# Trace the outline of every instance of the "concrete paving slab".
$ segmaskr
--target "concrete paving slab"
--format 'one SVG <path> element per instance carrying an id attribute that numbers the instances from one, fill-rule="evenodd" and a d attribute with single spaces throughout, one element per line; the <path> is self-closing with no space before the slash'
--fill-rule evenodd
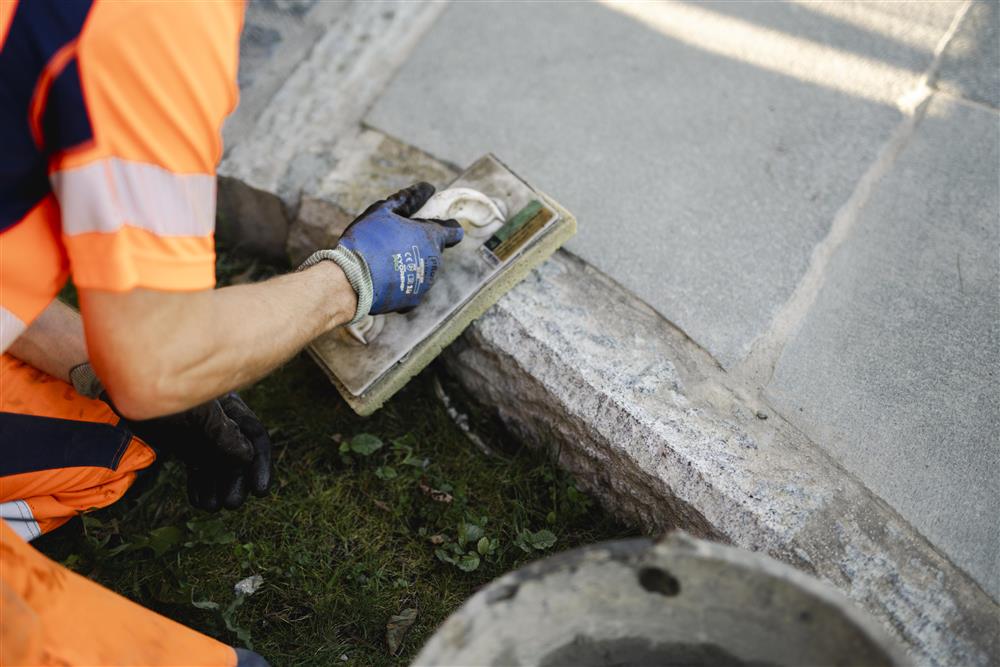
<path id="1" fill-rule="evenodd" d="M 998 174 L 1000 122 L 998 113 L 938 96 L 933 101 L 914 138 L 860 215 L 853 236 L 844 243 L 829 265 L 824 285 L 797 335 L 786 346 L 767 394 L 778 410 L 838 459 L 974 577 L 995 598 L 1000 598 L 1000 447 L 1000 251 Z"/>
<path id="2" fill-rule="evenodd" d="M 739 361 L 794 288 L 807 265 L 812 248 L 826 234 L 830 222 L 901 117 L 894 102 L 918 82 L 959 4 L 912 3 L 905 12 L 890 5 L 747 3 L 700 4 L 456 3 L 437 21 L 366 118 L 368 123 L 452 163 L 465 164 L 486 151 L 498 151 L 528 179 L 554 192 L 579 216 L 580 232 L 569 248 L 611 275 L 692 336 L 727 367 Z"/>
<path id="3" fill-rule="evenodd" d="M 996 0 L 977 0 L 971 6 L 942 55 L 942 65 L 937 86 L 944 91 L 998 108 L 1000 108 L 1000 2 Z"/>

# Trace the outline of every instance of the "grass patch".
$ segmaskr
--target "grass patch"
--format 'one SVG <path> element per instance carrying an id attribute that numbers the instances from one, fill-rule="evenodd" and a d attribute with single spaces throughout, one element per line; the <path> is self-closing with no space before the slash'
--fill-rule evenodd
<path id="1" fill-rule="evenodd" d="M 272 494 L 267 499 L 250 498 L 240 511 L 206 515 L 186 504 L 183 471 L 169 463 L 132 498 L 84 517 L 34 543 L 49 556 L 146 606 L 231 644 L 252 647 L 276 665 L 406 665 L 437 625 L 479 587 L 503 573 L 557 550 L 635 533 L 612 520 L 542 453 L 519 445 L 492 419 L 466 404 L 477 432 L 500 455 L 485 457 L 452 422 L 433 392 L 434 364 L 370 418 L 357 418 L 311 360 L 301 355 L 242 394 L 271 431 L 275 449 L 275 476 Z M 396 655 L 390 655 L 385 639 L 388 620 L 405 609 L 417 609 L 417 617 Z M 260 278 L 273 270 L 220 252 L 220 275 Z M 258 591 L 248 597 L 235 594 L 234 584 L 255 574 L 264 580 Z M 460 392 L 444 381 L 453 398 Z"/>

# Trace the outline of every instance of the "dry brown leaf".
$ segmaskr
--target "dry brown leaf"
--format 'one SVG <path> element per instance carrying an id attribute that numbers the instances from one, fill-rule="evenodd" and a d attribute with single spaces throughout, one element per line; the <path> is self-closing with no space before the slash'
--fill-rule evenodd
<path id="1" fill-rule="evenodd" d="M 431 487 L 427 484 L 421 481 L 418 486 L 421 492 L 428 496 L 432 500 L 436 502 L 446 503 L 447 504 L 453 501 L 452 495 L 448 493 Z"/>
<path id="2" fill-rule="evenodd" d="M 414 623 L 418 614 L 417 609 L 413 608 L 408 608 L 403 610 L 397 615 L 390 617 L 386 627 L 386 641 L 391 655 L 397 654 L 401 646 L 406 633 Z"/>

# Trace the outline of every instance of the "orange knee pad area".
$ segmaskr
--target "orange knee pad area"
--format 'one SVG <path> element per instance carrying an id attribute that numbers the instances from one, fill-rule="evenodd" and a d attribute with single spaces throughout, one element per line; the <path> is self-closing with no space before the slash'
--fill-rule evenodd
<path id="1" fill-rule="evenodd" d="M 157 456 L 149 446 L 121 429 L 114 429 L 120 419 L 104 402 L 82 396 L 67 383 L 52 377 L 5 354 L 0 361 L 0 412 L 4 413 L 8 435 L 0 446 L 11 449 L 3 453 L 8 462 L 0 478 L 0 510 L 21 536 L 30 539 L 61 525 L 77 514 L 109 505 L 121 498 L 135 480 L 137 472 L 151 466 Z"/>

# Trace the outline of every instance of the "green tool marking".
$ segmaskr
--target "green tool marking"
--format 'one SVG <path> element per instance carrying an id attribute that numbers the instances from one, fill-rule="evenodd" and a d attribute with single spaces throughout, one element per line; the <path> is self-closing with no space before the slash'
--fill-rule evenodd
<path id="1" fill-rule="evenodd" d="M 505 241 L 526 223 L 534 217 L 542 208 L 541 202 L 537 200 L 532 200 L 499 229 L 493 235 L 485 244 L 486 248 L 492 251 Z"/>

